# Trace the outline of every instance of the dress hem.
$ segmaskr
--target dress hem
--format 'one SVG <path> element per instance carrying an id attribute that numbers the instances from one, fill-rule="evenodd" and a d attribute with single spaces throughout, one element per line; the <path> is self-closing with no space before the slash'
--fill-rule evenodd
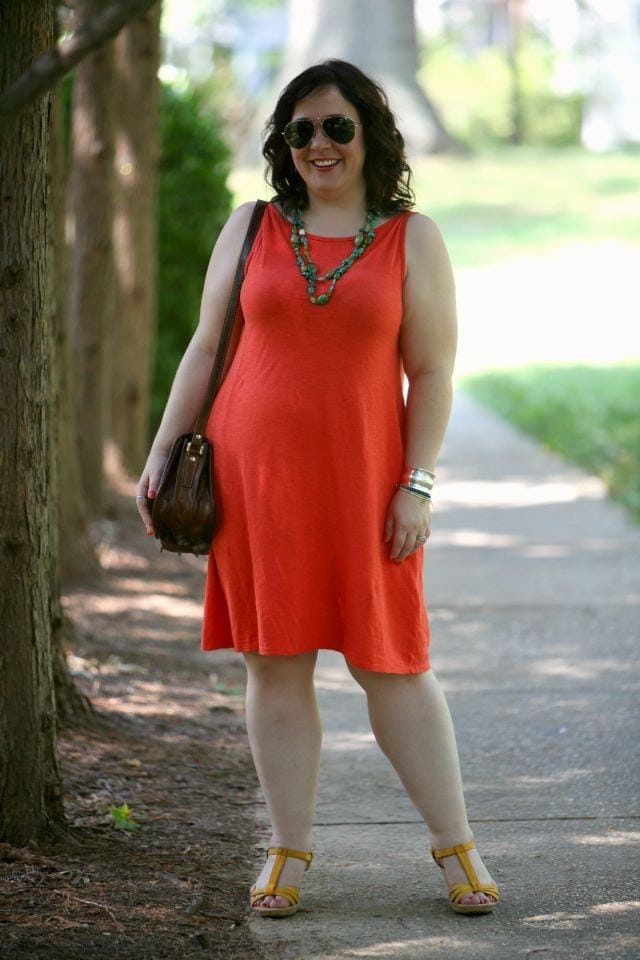
<path id="1" fill-rule="evenodd" d="M 426 672 L 431 669 L 431 663 L 428 656 L 417 665 L 395 670 L 390 669 L 386 666 L 378 666 L 371 663 L 365 663 L 353 657 L 348 657 L 342 648 L 328 644 L 319 647 L 314 646 L 297 650 L 293 653 L 277 653 L 271 652 L 262 655 L 278 657 L 291 656 L 323 650 L 330 650 L 342 654 L 346 661 L 356 668 L 376 673 L 382 673 L 396 675 L 411 675 Z M 206 653 L 212 653 L 218 650 L 232 650 L 238 654 L 249 653 L 260 653 L 258 646 L 239 648 L 229 644 L 211 647 L 205 647 L 201 645 L 201 650 Z"/>

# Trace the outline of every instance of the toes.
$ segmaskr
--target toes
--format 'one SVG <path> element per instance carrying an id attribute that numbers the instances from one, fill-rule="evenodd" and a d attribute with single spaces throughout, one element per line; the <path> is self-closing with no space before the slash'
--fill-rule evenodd
<path id="1" fill-rule="evenodd" d="M 471 893 L 464 895 L 460 902 L 467 905 L 474 904 L 488 904 L 494 902 L 493 898 L 483 893 Z"/>
<path id="2" fill-rule="evenodd" d="M 254 909 L 267 908 L 280 908 L 289 906 L 289 903 L 284 898 L 276 896 L 266 896 L 253 905 Z"/>

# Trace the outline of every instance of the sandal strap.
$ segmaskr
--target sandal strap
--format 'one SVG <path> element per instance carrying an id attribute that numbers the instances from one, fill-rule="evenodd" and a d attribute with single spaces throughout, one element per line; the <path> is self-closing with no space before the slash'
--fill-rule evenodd
<path id="1" fill-rule="evenodd" d="M 481 893 L 493 897 L 496 903 L 500 900 L 498 888 L 495 884 L 487 884 L 474 886 L 460 882 L 452 885 L 448 893 L 450 902 L 456 904 L 460 902 L 463 897 L 471 893 Z"/>
<path id="2" fill-rule="evenodd" d="M 257 888 L 253 887 L 250 892 L 250 903 L 252 907 L 256 905 L 257 901 L 267 896 L 278 896 L 287 900 L 291 906 L 296 906 L 300 901 L 300 893 L 299 888 L 291 886 L 272 886 L 270 882 L 265 888 Z"/>
<path id="3" fill-rule="evenodd" d="M 313 859 L 313 853 L 281 847 L 269 847 L 266 853 L 267 857 L 273 855 L 279 857 L 300 859 L 307 862 L 307 870 Z"/>
<path id="4" fill-rule="evenodd" d="M 281 847 L 268 847 L 267 856 L 275 856 L 275 861 L 272 867 L 267 884 L 260 892 L 252 891 L 254 897 L 262 896 L 276 896 L 281 895 L 291 900 L 292 895 L 295 899 L 291 901 L 292 905 L 299 902 L 298 888 L 292 886 L 278 887 L 278 882 L 287 859 L 292 858 L 303 860 L 306 864 L 305 870 L 308 869 L 313 859 L 313 853 Z M 287 891 L 282 894 L 278 891 Z"/>
<path id="5" fill-rule="evenodd" d="M 464 870 L 466 877 L 474 892 L 480 892 L 479 879 L 468 855 L 468 851 L 476 848 L 475 841 L 471 840 L 464 843 L 441 849 L 433 849 L 431 852 L 436 863 L 443 869 L 442 859 L 455 855 Z"/>

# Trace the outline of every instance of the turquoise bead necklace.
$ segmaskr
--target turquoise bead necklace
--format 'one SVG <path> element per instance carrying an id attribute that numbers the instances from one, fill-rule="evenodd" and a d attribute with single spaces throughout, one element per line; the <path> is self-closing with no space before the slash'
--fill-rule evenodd
<path id="1" fill-rule="evenodd" d="M 337 266 L 320 277 L 310 254 L 306 232 L 301 211 L 295 207 L 292 214 L 292 222 L 291 243 L 299 269 L 303 277 L 307 282 L 307 290 L 309 302 L 315 305 L 323 305 L 328 302 L 338 281 L 373 241 L 375 235 L 374 224 L 377 217 L 376 211 L 372 210 L 367 211 L 365 222 L 356 235 L 352 252 Z M 330 281 L 328 289 L 323 294 L 316 294 L 318 283 Z"/>

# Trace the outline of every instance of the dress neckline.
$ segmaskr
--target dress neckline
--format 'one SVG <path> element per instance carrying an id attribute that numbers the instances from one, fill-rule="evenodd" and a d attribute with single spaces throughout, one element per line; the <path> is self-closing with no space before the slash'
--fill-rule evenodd
<path id="1" fill-rule="evenodd" d="M 333 236 L 321 235 L 306 231 L 306 236 L 315 241 L 331 241 L 329 242 L 346 241 L 353 242 L 356 233 L 338 236 Z M 392 215 L 382 223 L 375 226 L 376 234 L 385 229 L 387 225 L 395 221 L 410 211 L 401 211 Z M 277 212 L 280 219 L 286 227 L 291 227 L 292 223 L 285 215 L 278 204 L 272 200 L 271 205 Z"/>

